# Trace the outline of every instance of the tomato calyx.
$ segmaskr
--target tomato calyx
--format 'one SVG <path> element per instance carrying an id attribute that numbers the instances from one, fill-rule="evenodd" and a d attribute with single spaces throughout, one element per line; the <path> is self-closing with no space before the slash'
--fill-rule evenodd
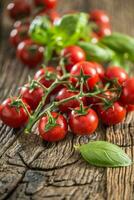
<path id="1" fill-rule="evenodd" d="M 45 131 L 47 132 L 51 130 L 53 128 L 57 126 L 61 126 L 57 123 L 57 120 L 59 116 L 58 114 L 55 118 L 54 118 L 51 113 L 50 111 L 47 111 L 48 122 L 47 123 L 45 126 Z"/>
<path id="2" fill-rule="evenodd" d="M 80 104 L 80 107 L 76 109 L 73 109 L 77 117 L 78 116 L 82 116 L 87 115 L 88 111 L 89 108 L 84 106 L 82 101 Z"/>

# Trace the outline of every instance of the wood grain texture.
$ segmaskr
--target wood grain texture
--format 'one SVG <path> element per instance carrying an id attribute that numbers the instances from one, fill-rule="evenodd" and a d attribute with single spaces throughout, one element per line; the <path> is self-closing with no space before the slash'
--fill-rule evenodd
<path id="1" fill-rule="evenodd" d="M 38 134 L 36 127 L 30 135 L 25 135 L 22 130 L 13 130 L 0 123 L 0 199 L 15 200 L 90 200 L 134 200 L 134 167 L 132 166 L 125 168 L 112 169 L 96 168 L 89 165 L 83 161 L 78 152 L 74 151 L 73 144 L 80 144 L 88 142 L 91 139 L 87 137 L 74 137 L 70 132 L 68 135 L 63 141 L 51 144 L 42 141 Z M 74 9 L 88 11 L 94 8 L 99 8 L 104 9 L 110 13 L 114 30 L 134 35 L 134 30 L 133 26 L 134 16 L 133 10 L 134 6 L 134 2 L 131 0 L 126 1 L 124 0 L 113 1 L 99 0 L 60 0 L 58 9 L 62 12 Z M 10 46 L 7 39 L 8 31 L 7 26 L 2 33 L 4 39 L 2 40 L 0 47 L 0 102 L 11 94 L 17 94 L 17 87 L 26 83 L 28 73 L 32 76 L 35 70 L 30 70 L 22 65 L 20 63 L 15 57 L 15 51 Z M 129 114 L 126 119 L 122 124 L 112 127 L 100 127 L 95 134 L 94 139 L 98 140 L 100 139 L 109 141 L 120 146 L 133 158 L 134 152 L 134 118 L 133 114 Z M 4 23 L 7 24 L 8 20 L 4 18 Z M 3 1 L 5 6 L 8 1 Z"/>

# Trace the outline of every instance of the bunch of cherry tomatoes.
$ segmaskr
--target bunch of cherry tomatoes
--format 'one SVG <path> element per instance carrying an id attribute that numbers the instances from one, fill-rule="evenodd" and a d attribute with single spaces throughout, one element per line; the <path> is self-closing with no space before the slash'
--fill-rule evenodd
<path id="1" fill-rule="evenodd" d="M 126 71 L 120 67 L 116 66 L 109 66 L 105 69 L 101 64 L 94 62 L 90 62 L 86 61 L 86 56 L 84 51 L 79 46 L 73 45 L 63 49 L 60 54 L 60 65 L 56 66 L 45 66 L 36 72 L 33 79 L 29 80 L 29 82 L 19 89 L 18 97 L 12 97 L 5 100 L 0 106 L 0 118 L 3 122 L 5 124 L 13 128 L 19 128 L 23 126 L 26 126 L 25 132 L 30 132 L 34 124 L 38 123 L 38 127 L 39 133 L 44 140 L 51 142 L 63 139 L 69 131 L 76 135 L 90 135 L 95 132 L 100 121 L 101 122 L 106 125 L 114 125 L 122 122 L 125 118 L 127 113 L 134 110 L 134 78 L 130 78 Z M 17 47 L 17 55 L 24 64 L 34 67 L 43 61 L 43 48 L 28 38 L 28 31 L 29 23 L 20 21 L 19 21 L 14 24 L 14 28 L 10 35 L 10 40 L 13 45 Z M 95 21 L 97 25 L 97 28 L 94 33 L 98 38 L 111 33 L 111 29 L 108 16 L 103 11 L 91 11 L 91 20 Z M 15 0 L 14 3 L 9 4 L 8 8 L 11 18 L 16 20 L 23 16 L 30 16 L 31 8 L 28 2 L 23 0 L 24 1 Z M 50 10 L 56 6 L 56 0 L 34 0 L 35 6 L 43 6 L 42 11 L 49 15 L 56 11 Z M 58 14 L 53 17 L 52 23 L 59 18 Z"/>

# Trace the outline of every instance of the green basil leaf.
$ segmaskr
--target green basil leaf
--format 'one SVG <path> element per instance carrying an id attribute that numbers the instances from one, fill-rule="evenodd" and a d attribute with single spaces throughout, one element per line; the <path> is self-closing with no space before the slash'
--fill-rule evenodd
<path id="1" fill-rule="evenodd" d="M 114 34 L 104 37 L 100 42 L 102 43 L 114 50 L 121 53 L 129 53 L 133 55 L 134 55 L 134 39 L 131 37 L 124 34 L 118 33 L 112 33 Z"/>
<path id="2" fill-rule="evenodd" d="M 61 20 L 59 24 L 56 26 L 57 34 L 58 35 L 60 35 L 63 41 L 65 47 L 66 46 L 72 44 L 76 44 L 74 43 L 80 39 L 80 38 L 84 38 L 88 36 L 89 39 L 89 35 L 87 34 L 88 30 L 90 33 L 90 29 L 88 25 L 88 15 L 85 13 L 75 13 L 77 14 L 72 14 L 64 15 Z"/>
<path id="3" fill-rule="evenodd" d="M 91 60 L 96 61 L 103 63 L 104 62 L 108 62 L 112 60 L 114 56 L 114 52 L 110 49 L 108 47 L 102 46 L 97 45 L 99 44 L 94 44 L 90 42 L 81 42 L 83 41 L 76 43 L 85 51 L 87 56 L 87 60 Z"/>
<path id="4" fill-rule="evenodd" d="M 40 43 L 41 44 L 46 44 L 50 38 L 50 35 L 52 31 L 52 27 L 50 22 L 48 18 L 45 16 L 39 16 L 35 18 L 30 25 L 29 33 L 31 38 L 36 42 Z"/>
<path id="5" fill-rule="evenodd" d="M 125 152 L 119 147 L 115 145 L 105 141 L 92 141 L 94 142 L 90 142 L 87 144 L 81 145 L 79 148 L 79 150 L 83 158 L 90 164 L 95 166 L 104 167 L 115 167 L 128 166 L 132 164 L 132 162 L 131 160 Z"/>

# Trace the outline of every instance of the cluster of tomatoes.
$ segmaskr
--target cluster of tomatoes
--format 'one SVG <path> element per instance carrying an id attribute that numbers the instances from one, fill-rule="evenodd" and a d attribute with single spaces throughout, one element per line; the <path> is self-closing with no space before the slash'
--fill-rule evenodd
<path id="1" fill-rule="evenodd" d="M 110 66 L 105 69 L 100 63 L 86 61 L 86 55 L 83 49 L 75 45 L 64 48 L 60 53 L 59 58 L 62 62 L 57 66 L 45 66 L 36 72 L 33 79 L 20 88 L 18 97 L 12 97 L 5 100 L 0 106 L 0 118 L 3 122 L 5 124 L 13 128 L 19 128 L 26 125 L 26 131 L 30 131 L 34 124 L 38 122 L 39 133 L 44 140 L 51 142 L 60 140 L 64 138 L 69 130 L 76 135 L 90 135 L 94 133 L 98 127 L 99 121 L 106 125 L 114 125 L 122 122 L 125 118 L 127 112 L 134 111 L 134 78 L 130 78 L 125 70 L 117 66 Z M 13 31 L 11 31 L 10 38 L 11 43 L 17 48 L 17 57 L 25 64 L 31 67 L 35 67 L 42 62 L 44 49 L 39 45 L 33 42 L 28 36 L 29 22 L 28 20 L 19 20 L 20 18 L 29 16 L 31 12 L 31 5 L 26 1 L 15 0 L 14 2 L 8 5 L 8 10 L 12 19 L 20 21 L 15 22 Z M 111 29 L 108 16 L 103 11 L 95 10 L 90 13 L 90 20 L 96 23 L 93 37 L 98 38 L 111 34 Z M 56 0 L 34 0 L 35 5 L 41 7 L 41 14 L 47 13 L 53 24 L 55 20 L 59 19 L 59 15 L 53 9 L 56 5 Z"/>
<path id="2" fill-rule="evenodd" d="M 86 61 L 85 54 L 81 48 L 77 46 L 71 46 L 62 50 L 61 55 L 65 61 L 64 70 L 62 70 L 63 65 L 55 68 L 52 66 L 42 68 L 35 73 L 34 79 L 22 87 L 19 91 L 19 97 L 7 98 L 0 106 L 0 119 L 6 124 L 14 128 L 20 127 L 26 124 L 35 117 L 35 121 L 39 120 L 38 126 L 40 134 L 44 140 L 52 142 L 60 140 L 64 138 L 69 130 L 76 135 L 89 135 L 95 132 L 98 126 L 99 121 L 107 125 L 113 125 L 122 122 L 128 112 L 134 110 L 134 78 L 129 78 L 129 77 L 125 70 L 119 67 L 112 66 L 104 70 L 103 66 L 98 63 Z M 38 112 L 39 108 L 46 110 L 42 116 Z"/>

